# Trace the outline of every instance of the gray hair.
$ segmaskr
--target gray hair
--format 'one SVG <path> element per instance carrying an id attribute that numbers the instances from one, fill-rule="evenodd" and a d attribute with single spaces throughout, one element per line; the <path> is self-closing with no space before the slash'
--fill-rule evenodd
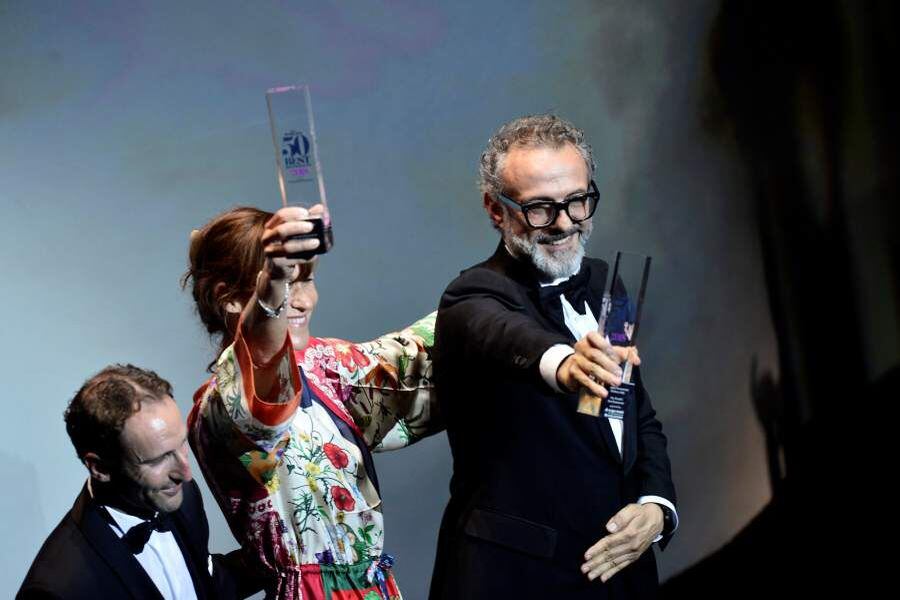
<path id="1" fill-rule="evenodd" d="M 583 132 L 568 121 L 551 114 L 539 114 L 526 116 L 515 119 L 501 126 L 489 140 L 480 160 L 478 185 L 481 192 L 496 199 L 498 193 L 502 193 L 503 185 L 501 175 L 505 159 L 511 148 L 518 147 L 541 147 L 558 148 L 570 142 L 581 154 L 592 178 L 594 170 L 594 164 L 591 146 L 585 141 Z"/>

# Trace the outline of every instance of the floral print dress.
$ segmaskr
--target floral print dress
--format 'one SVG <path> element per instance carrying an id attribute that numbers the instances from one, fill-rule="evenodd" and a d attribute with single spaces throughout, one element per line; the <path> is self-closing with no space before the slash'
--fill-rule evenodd
<path id="1" fill-rule="evenodd" d="M 360 345 L 335 339 L 313 338 L 302 352 L 293 353 L 289 338 L 277 357 L 277 382 L 266 399 L 256 396 L 250 351 L 241 333 L 218 358 L 212 378 L 196 392 L 189 420 L 189 440 L 205 477 L 249 563 L 255 565 L 270 584 L 269 594 L 277 598 L 302 598 L 306 600 L 392 599 L 401 597 L 390 569 L 393 558 L 383 553 L 384 533 L 377 479 L 370 451 L 401 448 L 436 430 L 428 348 L 433 344 L 434 312 L 406 329 Z"/>

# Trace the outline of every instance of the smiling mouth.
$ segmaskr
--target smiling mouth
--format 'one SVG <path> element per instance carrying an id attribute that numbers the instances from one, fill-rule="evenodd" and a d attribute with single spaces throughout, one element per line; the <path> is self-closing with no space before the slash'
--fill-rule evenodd
<path id="1" fill-rule="evenodd" d="M 577 232 L 570 232 L 570 233 L 553 236 L 548 236 L 538 242 L 545 245 L 554 246 L 561 246 L 566 244 Z"/>
<path id="2" fill-rule="evenodd" d="M 180 483 L 170 488 L 166 488 L 159 491 L 163 494 L 170 497 L 176 496 L 182 489 L 182 485 Z"/>
<path id="3" fill-rule="evenodd" d="M 308 316 L 298 316 L 296 317 L 288 317 L 288 323 L 290 327 L 300 327 L 306 325 L 308 322 Z"/>

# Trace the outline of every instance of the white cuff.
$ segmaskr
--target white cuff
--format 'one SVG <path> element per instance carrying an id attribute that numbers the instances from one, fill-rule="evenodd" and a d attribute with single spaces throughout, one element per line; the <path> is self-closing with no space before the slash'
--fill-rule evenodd
<path id="1" fill-rule="evenodd" d="M 639 498 L 637 502 L 639 504 L 654 503 L 662 505 L 670 509 L 672 512 L 674 526 L 672 530 L 672 534 L 677 529 L 679 521 L 677 511 L 673 503 L 663 497 L 652 495 L 646 495 Z M 663 535 L 659 535 L 652 541 L 655 543 L 662 539 Z"/>
<path id="2" fill-rule="evenodd" d="M 557 381 L 557 372 L 560 365 L 567 357 L 575 352 L 573 348 L 566 344 L 556 344 L 547 349 L 540 359 L 539 368 L 542 377 L 549 386 L 554 390 L 558 392 L 562 392 Z"/>

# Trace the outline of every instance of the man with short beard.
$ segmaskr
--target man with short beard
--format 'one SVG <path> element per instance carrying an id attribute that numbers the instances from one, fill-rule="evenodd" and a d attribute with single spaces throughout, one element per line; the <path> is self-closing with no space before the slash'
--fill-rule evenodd
<path id="1" fill-rule="evenodd" d="M 607 263 L 583 256 L 600 195 L 593 180 L 593 158 L 581 130 L 553 115 L 536 115 L 508 122 L 491 138 L 480 162 L 480 182 L 484 207 L 502 238 L 492 258 L 463 272 L 446 290 L 439 306 L 434 353 L 435 381 L 454 459 L 451 496 L 442 524 L 431 590 L 431 600 L 514 598 L 646 598 L 655 596 L 659 582 L 653 552 L 646 551 L 655 540 L 664 545 L 676 527 L 675 496 L 663 432 L 636 367 L 634 371 L 635 393 L 627 402 L 623 421 L 577 413 L 579 389 L 606 398 L 606 385 L 620 385 L 623 360 L 641 363 L 634 349 L 614 347 L 595 330 L 608 273 Z"/>
<path id="2" fill-rule="evenodd" d="M 171 385 L 152 371 L 129 365 L 113 365 L 102 370 L 83 385 L 65 411 L 66 428 L 80 460 L 90 474 L 74 505 L 42 546 L 17 595 L 17 599 L 46 598 L 72 599 L 117 598 L 201 599 L 246 597 L 262 586 L 246 577 L 237 551 L 227 557 L 209 555 L 207 548 L 209 529 L 198 486 L 193 480 L 188 457 L 186 425 L 172 396 Z"/>

